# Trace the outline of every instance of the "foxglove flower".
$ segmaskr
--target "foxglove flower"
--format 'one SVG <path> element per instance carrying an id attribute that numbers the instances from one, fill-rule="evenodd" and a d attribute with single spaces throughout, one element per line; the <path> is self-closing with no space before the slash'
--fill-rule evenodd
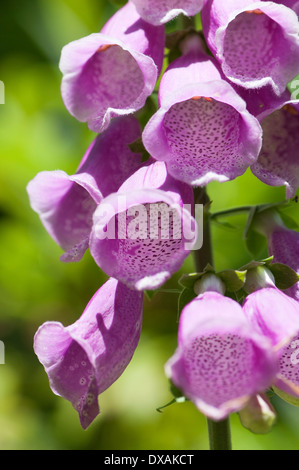
<path id="1" fill-rule="evenodd" d="M 265 287 L 253 292 L 246 297 L 243 306 L 244 313 L 252 325 L 257 331 L 266 336 L 271 340 L 273 346 L 281 346 L 286 344 L 297 334 L 299 334 L 299 303 L 274 286 L 269 287 Z"/>
<path id="2" fill-rule="evenodd" d="M 130 0 L 135 5 L 138 12 L 143 19 L 148 22 L 154 25 L 159 25 L 168 22 L 180 14 L 183 14 L 187 16 L 193 16 L 197 14 L 202 8 L 205 0 Z"/>
<path id="3" fill-rule="evenodd" d="M 298 101 L 293 101 L 290 99 L 280 104 L 272 113 L 267 115 L 262 121 L 263 137 L 263 143 L 261 151 L 257 161 L 250 167 L 253 174 L 263 182 L 271 186 L 285 186 L 287 199 L 294 197 L 299 186 L 299 149 L 299 134 L 298 130 L 299 126 L 299 106 Z"/>
<path id="4" fill-rule="evenodd" d="M 51 389 L 57 395 L 61 396 L 70 401 L 79 414 L 80 421 L 83 428 L 87 428 L 99 413 L 98 396 L 115 382 L 123 372 L 129 363 L 138 344 L 142 322 L 142 294 L 131 290 L 114 279 L 109 279 L 96 293 L 88 304 L 81 317 L 72 325 L 65 327 L 60 322 L 46 322 L 38 330 L 34 339 L 34 350 L 48 375 Z"/>
<path id="5" fill-rule="evenodd" d="M 227 78 L 233 82 L 246 88 L 258 88 L 270 84 L 277 96 L 285 90 L 287 83 L 299 73 L 299 23 L 296 13 L 284 5 L 266 1 L 253 2 L 249 0 L 234 0 L 227 2 L 220 0 L 208 0 L 202 11 L 202 20 L 204 34 L 211 50 L 220 63 L 223 71 Z"/>
<path id="6" fill-rule="evenodd" d="M 273 352 L 266 337 L 257 335 L 246 319 L 240 305 L 231 299 L 217 292 L 208 291 L 201 294 L 183 309 L 179 322 L 178 347 L 175 353 L 165 366 L 166 375 L 197 407 L 203 414 L 216 421 L 224 419 L 231 413 L 238 411 L 244 407 L 252 396 L 267 389 L 271 384 L 276 372 L 276 362 L 273 358 Z"/>
<path id="7" fill-rule="evenodd" d="M 93 131 L 100 132 L 107 128 L 111 118 L 119 115 L 130 114 L 143 107 L 147 98 L 152 92 L 155 86 L 158 74 L 162 66 L 164 50 L 164 27 L 155 27 L 143 21 L 137 13 L 133 4 L 128 3 L 109 20 L 101 31 L 72 42 L 63 48 L 60 63 L 60 69 L 63 74 L 62 85 L 62 95 L 66 108 L 77 120 L 88 123 L 88 127 Z"/>
<path id="8" fill-rule="evenodd" d="M 118 192 L 107 197 L 99 205 L 94 214 L 93 219 L 94 223 L 90 239 L 90 251 L 98 266 L 108 275 L 116 278 L 130 287 L 138 290 L 155 289 L 161 286 L 172 274 L 178 270 L 196 242 L 197 234 L 197 224 L 191 213 L 193 193 L 190 187 L 174 179 L 168 175 L 164 162 L 156 162 L 147 165 L 136 172 L 121 186 Z"/>
<path id="9" fill-rule="evenodd" d="M 66 252 L 62 257 L 62 261 L 79 261 L 88 247 L 90 230 L 92 226 L 92 215 L 100 201 L 109 194 L 117 191 L 123 182 L 128 177 L 141 165 L 142 155 L 133 153 L 127 145 L 131 143 L 142 136 L 138 120 L 131 116 L 123 116 L 115 119 L 107 130 L 96 138 L 92 143 L 84 156 L 76 173 L 71 176 L 60 170 L 54 171 L 45 171 L 40 173 L 28 184 L 27 189 L 32 207 L 39 215 L 43 224 L 50 235 Z"/>
<path id="10" fill-rule="evenodd" d="M 283 348 L 281 354 L 279 362 L 279 372 L 273 388 L 276 394 L 289 403 L 294 405 L 299 406 L 299 333 L 290 341 L 288 345 Z"/>
<path id="11" fill-rule="evenodd" d="M 147 150 L 155 159 L 165 161 L 169 172 L 176 178 L 194 186 L 203 186 L 212 181 L 225 182 L 243 174 L 250 165 L 256 161 L 262 144 L 262 132 L 259 122 L 246 110 L 246 104 L 228 82 L 223 79 L 216 63 L 212 58 L 201 51 L 200 39 L 196 36 L 191 36 L 183 45 L 183 55 L 178 59 L 172 62 L 162 77 L 159 93 L 160 107 L 147 124 L 143 133 L 143 142 Z"/>
<path id="12" fill-rule="evenodd" d="M 243 311 L 255 330 L 270 339 L 272 346 L 276 348 L 278 356 L 278 371 L 274 384 L 275 390 L 285 398 L 289 395 L 294 398 L 299 399 L 299 302 L 277 289 L 274 284 L 262 287 L 249 295 L 245 300 L 243 306 Z"/>

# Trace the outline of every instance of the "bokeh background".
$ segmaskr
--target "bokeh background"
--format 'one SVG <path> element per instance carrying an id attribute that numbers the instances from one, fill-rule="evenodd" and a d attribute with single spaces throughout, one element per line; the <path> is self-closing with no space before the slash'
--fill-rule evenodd
<path id="1" fill-rule="evenodd" d="M 85 432 L 81 429 L 77 415 L 70 404 L 50 391 L 46 374 L 34 354 L 32 346 L 34 333 L 44 321 L 55 320 L 67 325 L 75 321 L 81 314 L 90 298 L 107 277 L 97 268 L 88 252 L 79 264 L 64 264 L 59 261 L 61 251 L 44 230 L 37 216 L 30 208 L 25 187 L 38 171 L 61 169 L 72 175 L 94 134 L 69 115 L 63 105 L 60 94 L 61 75 L 58 66 L 61 48 L 69 42 L 99 30 L 118 6 L 106 0 L 11 0 L 1 3 L 0 28 L 0 79 L 5 83 L 5 104 L 0 106 L 0 337 L 5 344 L 5 364 L 0 366 L 0 449 L 101 449 L 105 450 L 128 449 L 209 449 L 205 417 L 198 412 L 192 403 L 175 404 L 158 413 L 156 409 L 172 399 L 164 373 L 164 364 L 176 348 L 178 294 L 159 293 L 150 301 L 145 297 L 144 322 L 141 340 L 131 363 L 120 379 L 99 398 L 102 413 Z M 299 413 L 298 409 L 273 396 L 272 400 L 278 412 L 278 420 L 271 434 L 259 437 L 242 428 L 237 414 L 232 416 L 232 436 L 234 449 L 270 449 L 299 450 Z M 208 190 L 212 203 L 213 212 L 244 204 L 258 204 L 283 200 L 285 196 L 284 188 L 270 188 L 258 181 L 250 171 L 231 183 L 209 185 Z M 252 259 L 242 237 L 246 219 L 243 214 L 222 220 L 231 224 L 214 224 L 212 230 L 215 264 L 216 269 L 238 268 Z M 194 271 L 192 257 L 188 257 L 182 269 L 165 286 L 176 289 L 180 274 Z M 297 210 L 295 206 L 288 214 L 298 219 Z M 169 31 L 177 26 L 172 22 Z"/>

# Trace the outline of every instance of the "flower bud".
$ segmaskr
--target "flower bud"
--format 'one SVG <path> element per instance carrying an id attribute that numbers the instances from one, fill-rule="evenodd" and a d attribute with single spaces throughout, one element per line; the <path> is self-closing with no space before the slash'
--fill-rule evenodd
<path id="1" fill-rule="evenodd" d="M 272 405 L 266 395 L 256 395 L 250 398 L 249 402 L 247 404 L 239 413 L 240 420 L 243 426 L 247 429 L 256 434 L 265 434 L 270 432 L 276 420 L 276 413 Z"/>

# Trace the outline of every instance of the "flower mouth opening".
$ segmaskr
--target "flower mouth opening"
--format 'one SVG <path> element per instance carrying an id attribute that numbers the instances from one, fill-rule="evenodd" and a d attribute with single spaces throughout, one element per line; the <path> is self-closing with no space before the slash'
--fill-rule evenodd
<path id="1" fill-rule="evenodd" d="M 181 216 L 177 210 L 173 210 L 165 202 L 156 202 L 158 203 L 139 205 L 133 206 L 129 211 L 118 214 L 116 218 L 116 222 L 118 234 L 126 234 L 126 238 L 118 240 L 117 260 L 125 271 L 127 276 L 151 276 L 160 272 L 175 257 L 177 252 L 183 250 L 183 242 L 181 222 Z"/>
<path id="2" fill-rule="evenodd" d="M 190 99 L 173 105 L 165 115 L 164 120 L 164 128 L 167 141 L 171 154 L 171 160 L 169 163 L 173 169 L 179 172 L 184 181 L 189 182 L 203 175 L 208 171 L 217 171 L 219 164 L 219 156 L 225 160 L 229 161 L 231 165 L 237 166 L 238 159 L 240 128 L 240 114 L 231 106 L 209 97 L 203 97 L 195 96 Z"/>
<path id="3" fill-rule="evenodd" d="M 77 107 L 87 109 L 87 116 L 98 116 L 105 113 L 108 108 L 121 109 L 126 108 L 130 108 L 142 93 L 144 86 L 144 78 L 137 62 L 130 52 L 115 44 L 106 44 L 99 47 L 87 62 L 82 70 L 80 75 L 77 80 L 76 91 L 78 101 Z M 123 78 L 125 73 L 126 79 Z"/>
<path id="4" fill-rule="evenodd" d="M 281 51 L 282 45 L 287 46 L 281 26 L 262 11 L 257 10 L 243 12 L 239 14 L 228 24 L 224 38 L 223 51 L 223 63 L 222 65 L 224 73 L 231 78 L 244 82 L 255 80 L 263 80 L 268 77 L 276 78 L 280 60 L 277 51 Z"/>
<path id="5" fill-rule="evenodd" d="M 198 397 L 208 404 L 217 407 L 231 400 L 247 395 L 252 386 L 252 379 L 255 374 L 254 368 L 256 352 L 253 344 L 250 340 L 236 334 L 229 334 L 218 335 L 212 334 L 199 337 L 192 340 L 184 352 L 184 360 L 185 370 L 187 371 L 188 391 L 191 396 Z"/>

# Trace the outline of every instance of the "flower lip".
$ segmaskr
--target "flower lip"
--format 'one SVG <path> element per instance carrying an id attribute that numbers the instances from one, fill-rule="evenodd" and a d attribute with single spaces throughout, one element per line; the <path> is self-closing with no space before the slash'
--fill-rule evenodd
<path id="1" fill-rule="evenodd" d="M 183 309 L 180 319 L 178 342 L 178 347 L 174 355 L 168 362 L 165 367 L 166 374 L 183 393 L 188 398 L 207 416 L 215 420 L 225 419 L 230 413 L 241 410 L 252 396 L 267 389 L 275 379 L 277 371 L 277 363 L 272 351 L 269 340 L 265 337 L 256 333 L 250 325 L 243 314 L 241 306 L 236 302 L 216 292 L 205 292 L 192 301 Z M 221 316 L 218 315 L 221 308 Z"/>
<path id="2" fill-rule="evenodd" d="M 99 413 L 97 397 L 113 383 L 123 372 L 129 363 L 137 346 L 139 340 L 142 322 L 142 294 L 129 289 L 114 279 L 109 279 L 96 293 L 90 301 L 79 319 L 73 324 L 67 327 L 58 322 L 46 322 L 37 331 L 34 338 L 34 350 L 39 360 L 43 365 L 49 378 L 50 386 L 54 393 L 70 401 L 79 414 L 80 421 L 83 428 L 87 428 Z"/>
<path id="3" fill-rule="evenodd" d="M 147 188 L 133 190 L 129 193 L 115 193 L 104 199 L 95 212 L 93 220 L 94 222 L 90 240 L 90 251 L 97 264 L 109 275 L 115 277 L 134 289 L 155 289 L 174 273 L 181 265 L 197 239 L 197 225 L 187 208 L 183 207 L 180 195 L 174 192 Z"/>
<path id="4" fill-rule="evenodd" d="M 82 122 L 87 121 L 89 128 L 95 132 L 101 132 L 107 128 L 112 117 L 133 113 L 144 105 L 146 99 L 152 92 L 157 79 L 157 67 L 152 58 L 127 46 L 124 42 L 99 33 L 94 33 L 89 36 L 73 42 L 63 48 L 60 63 L 60 68 L 64 75 L 62 81 L 61 90 L 64 103 L 69 112 L 77 119 Z M 82 52 L 78 62 L 74 61 L 77 56 L 76 49 L 82 48 Z M 123 71 L 126 70 L 126 78 L 124 79 Z"/>
<path id="5" fill-rule="evenodd" d="M 229 84 L 222 80 L 216 80 L 209 82 L 198 82 L 185 85 L 164 97 L 160 108 L 152 117 L 145 128 L 142 137 L 146 149 L 156 160 L 166 161 L 169 172 L 176 178 L 194 186 L 202 186 L 214 180 L 223 182 L 241 175 L 250 165 L 256 161 L 262 144 L 262 133 L 260 124 L 246 109 L 246 102 L 239 97 Z"/>
<path id="6" fill-rule="evenodd" d="M 182 1 L 157 0 L 151 1 L 151 6 L 149 7 L 147 0 L 131 0 L 136 7 L 137 11 L 144 20 L 154 25 L 160 25 L 168 22 L 180 14 L 188 16 L 194 16 L 200 11 L 204 4 L 204 0 L 186 0 Z"/>
<path id="7" fill-rule="evenodd" d="M 221 64 L 224 73 L 230 81 L 247 89 L 264 87 L 269 84 L 278 96 L 284 91 L 289 81 L 298 74 L 299 70 L 298 66 L 299 48 L 298 33 L 299 29 L 298 16 L 290 9 L 283 5 L 272 2 L 250 2 L 241 8 L 236 5 L 235 9 L 226 7 L 221 11 L 221 2 L 217 0 L 213 2 L 207 2 L 207 6 L 203 19 L 204 30 L 208 37 L 208 42 L 214 54 Z M 212 27 L 208 20 L 209 15 L 213 18 Z M 255 41 L 250 40 L 254 30 Z M 248 14 L 248 10 L 256 13 L 258 9 L 258 14 Z M 206 27 L 210 31 L 205 31 Z"/>

